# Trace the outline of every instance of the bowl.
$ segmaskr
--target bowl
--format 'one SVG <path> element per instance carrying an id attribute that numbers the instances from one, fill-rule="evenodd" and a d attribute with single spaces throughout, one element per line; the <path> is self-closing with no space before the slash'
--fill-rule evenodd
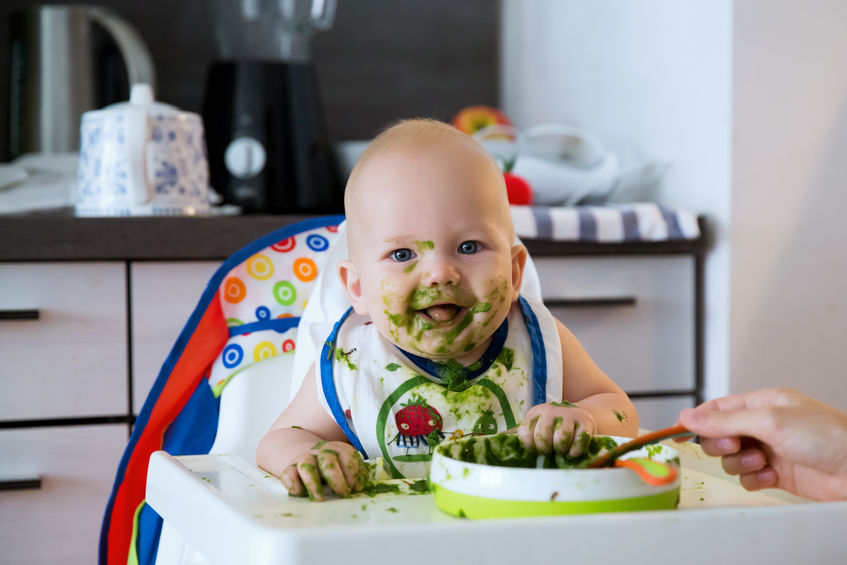
<path id="1" fill-rule="evenodd" d="M 679 457 L 674 449 L 660 444 L 650 445 L 622 456 L 621 459 L 645 457 L 677 467 L 677 478 L 673 483 L 654 487 L 645 483 L 632 470 L 614 467 L 597 469 L 571 468 L 538 468 L 530 461 L 531 467 L 496 465 L 497 457 L 481 456 L 490 463 L 463 461 L 455 457 L 457 452 L 469 453 L 468 442 L 482 438 L 464 438 L 446 441 L 435 448 L 429 478 L 435 503 L 442 511 L 455 516 L 477 519 L 610 512 L 673 509 L 678 506 L 680 487 Z M 605 441 L 607 437 L 618 444 L 631 439 L 617 436 L 601 436 L 593 439 Z M 527 465 L 528 458 L 521 454 L 512 464 Z M 529 459 L 537 460 L 532 454 Z"/>

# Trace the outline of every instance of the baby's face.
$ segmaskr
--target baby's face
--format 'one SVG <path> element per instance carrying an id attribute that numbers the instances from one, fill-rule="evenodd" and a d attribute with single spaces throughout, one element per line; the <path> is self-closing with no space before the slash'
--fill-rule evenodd
<path id="1" fill-rule="evenodd" d="M 348 212 L 351 257 L 361 285 L 361 301 L 353 304 L 359 313 L 368 313 L 382 335 L 405 350 L 434 359 L 445 359 L 481 354 L 491 335 L 503 321 L 517 295 L 523 263 L 522 247 L 513 248 L 511 221 L 500 171 L 470 140 L 447 140 L 443 144 L 412 151 L 393 151 L 375 156 L 366 166 L 357 180 L 362 190 Z"/>

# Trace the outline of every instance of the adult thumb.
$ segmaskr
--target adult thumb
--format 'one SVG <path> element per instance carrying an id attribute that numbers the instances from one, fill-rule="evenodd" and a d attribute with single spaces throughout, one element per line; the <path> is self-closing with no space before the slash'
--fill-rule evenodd
<path id="1" fill-rule="evenodd" d="M 687 408 L 680 413 L 680 423 L 693 432 L 703 437 L 712 438 L 743 436 L 755 437 L 759 439 L 766 439 L 760 437 L 762 416 L 757 409 L 718 410 L 706 410 Z"/>

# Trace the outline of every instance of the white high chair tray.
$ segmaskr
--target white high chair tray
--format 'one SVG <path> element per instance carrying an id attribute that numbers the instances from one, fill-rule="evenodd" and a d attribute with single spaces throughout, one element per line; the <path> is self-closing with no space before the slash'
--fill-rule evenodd
<path id="1" fill-rule="evenodd" d="M 402 565 L 444 563 L 529 563 L 555 561 L 584 561 L 617 555 L 629 564 L 654 564 L 663 558 L 690 562 L 815 563 L 847 563 L 847 538 L 842 529 L 847 520 L 847 502 L 814 503 L 776 491 L 749 493 L 721 469 L 719 460 L 704 455 L 697 444 L 670 444 L 680 452 L 683 476 L 679 510 L 474 521 L 450 517 L 437 509 L 430 495 L 381 494 L 315 502 L 289 496 L 279 480 L 240 458 L 226 455 L 171 456 L 161 450 L 150 456 L 146 500 L 171 528 L 212 564 L 323 564 L 338 559 L 346 565 L 359 563 L 398 562 Z"/>

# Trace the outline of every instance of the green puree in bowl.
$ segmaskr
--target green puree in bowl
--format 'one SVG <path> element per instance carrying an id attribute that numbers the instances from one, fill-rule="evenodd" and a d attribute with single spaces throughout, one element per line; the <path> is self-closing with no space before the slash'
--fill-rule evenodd
<path id="1" fill-rule="evenodd" d="M 441 455 L 464 462 L 506 467 L 555 469 L 580 468 L 597 455 L 602 450 L 608 450 L 618 445 L 614 439 L 604 436 L 589 437 L 586 432 L 577 440 L 585 444 L 582 456 L 570 457 L 558 454 L 541 454 L 525 448 L 521 443 L 517 435 L 502 433 L 490 436 L 474 436 L 444 443 L 436 448 Z"/>

